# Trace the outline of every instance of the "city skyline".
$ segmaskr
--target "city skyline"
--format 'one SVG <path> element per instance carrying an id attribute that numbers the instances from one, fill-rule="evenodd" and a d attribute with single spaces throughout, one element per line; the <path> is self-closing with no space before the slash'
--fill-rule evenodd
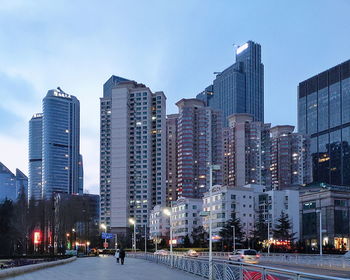
<path id="1" fill-rule="evenodd" d="M 234 52 L 233 43 L 240 45 L 251 39 L 261 45 L 265 70 L 265 123 L 296 125 L 297 107 L 297 89 L 298 83 L 348 59 L 350 39 L 345 36 L 348 27 L 346 12 L 350 7 L 347 1 L 337 1 L 338 5 L 324 1 L 298 2 L 292 7 L 279 3 L 274 5 L 274 12 L 266 3 L 231 4 L 227 1 L 212 4 L 194 1 L 187 5 L 187 9 L 181 9 L 182 5 L 158 3 L 159 9 L 154 11 L 144 3 L 139 3 L 139 9 L 133 10 L 138 21 L 125 23 L 125 16 L 121 12 L 119 18 L 110 16 L 117 10 L 131 10 L 130 4 L 116 3 L 107 10 L 96 2 L 85 8 L 79 1 L 67 10 L 65 1 L 54 5 L 42 2 L 30 3 L 23 1 L 5 1 L 0 10 L 0 24 L 9 28 L 0 30 L 0 58 L 3 62 L 0 68 L 0 123 L 1 161 L 12 170 L 18 168 L 28 175 L 28 124 L 33 112 L 40 112 L 41 100 L 48 89 L 58 86 L 81 99 L 81 143 L 84 160 L 86 189 L 93 193 L 99 193 L 99 99 L 104 81 L 113 74 L 144 82 L 156 91 L 163 90 L 167 98 L 168 114 L 177 112 L 175 103 L 180 95 L 184 98 L 193 98 L 214 80 L 213 72 L 223 70 L 234 62 Z M 308 13 L 316 4 L 319 8 L 316 17 L 310 18 Z M 85 21 L 73 21 L 82 8 Z M 249 22 L 252 9 L 259 26 Z M 322 19 L 329 17 L 329 11 L 335 11 L 331 23 Z M 204 21 L 205 16 L 218 19 L 213 23 Z M 203 20 L 198 20 L 197 13 L 204 15 Z M 50 20 L 59 14 L 60 21 Z M 327 34 L 327 41 L 322 36 L 323 32 Z M 148 42 L 142 45 L 140 38 Z M 168 32 L 171 25 L 173 32 Z"/>

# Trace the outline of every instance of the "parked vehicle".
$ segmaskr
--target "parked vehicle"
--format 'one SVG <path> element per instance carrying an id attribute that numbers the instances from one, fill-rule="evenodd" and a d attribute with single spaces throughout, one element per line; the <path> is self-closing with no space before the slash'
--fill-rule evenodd
<path id="1" fill-rule="evenodd" d="M 346 252 L 343 256 L 345 258 L 350 260 L 350 251 Z"/>
<path id="2" fill-rule="evenodd" d="M 166 256 L 169 255 L 169 251 L 165 250 L 156 250 L 158 251 L 154 252 L 154 255 Z"/>
<path id="3" fill-rule="evenodd" d="M 234 252 L 229 254 L 228 259 L 232 261 L 242 262 L 247 263 L 251 263 L 255 264 L 259 262 L 260 256 L 255 249 L 241 249 L 241 250 L 237 250 Z"/>
<path id="4" fill-rule="evenodd" d="M 199 255 L 196 251 L 191 249 L 192 250 L 188 250 L 184 255 L 184 256 L 189 257 L 198 257 Z"/>

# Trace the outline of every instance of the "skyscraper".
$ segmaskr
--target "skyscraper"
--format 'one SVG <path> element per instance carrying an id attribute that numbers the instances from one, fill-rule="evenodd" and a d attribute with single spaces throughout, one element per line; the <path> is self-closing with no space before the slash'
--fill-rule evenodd
<path id="1" fill-rule="evenodd" d="M 101 222 L 106 223 L 113 233 L 126 234 L 129 229 L 128 219 L 131 217 L 135 219 L 137 227 L 143 228 L 148 222 L 149 215 L 154 205 L 164 205 L 166 197 L 165 181 L 166 177 L 166 166 L 165 162 L 166 154 L 166 126 L 165 104 L 166 98 L 163 92 L 153 92 L 144 85 L 118 77 L 112 76 L 104 86 L 104 95 L 101 99 L 101 128 L 100 132 L 101 146 L 100 176 L 101 184 Z"/>
<path id="2" fill-rule="evenodd" d="M 350 60 L 327 70 L 300 83 L 298 89 L 298 131 L 311 136 L 311 151 L 313 166 L 313 181 L 327 183 L 335 185 L 350 185 L 350 79 Z"/>
<path id="3" fill-rule="evenodd" d="M 228 126 L 227 117 L 235 113 L 248 113 L 252 115 L 254 120 L 264 122 L 264 66 L 261 61 L 261 46 L 253 41 L 249 41 L 236 49 L 236 62 L 226 69 L 218 73 L 212 85 L 207 87 L 203 92 L 197 95 L 197 98 L 203 100 L 207 106 L 217 110 L 221 110 L 223 114 L 223 122 L 225 126 Z"/>
<path id="4" fill-rule="evenodd" d="M 16 197 L 17 197 L 23 193 L 26 197 L 27 199 L 28 197 L 28 178 L 22 171 L 17 168 L 16 171 Z"/>
<path id="5" fill-rule="evenodd" d="M 100 210 L 100 216 L 101 222 L 110 227 L 111 209 L 111 146 L 112 138 L 111 133 L 112 93 L 112 89 L 117 86 L 119 82 L 126 81 L 129 80 L 119 77 L 113 75 L 103 86 L 103 96 L 100 100 L 100 201 L 101 205 Z"/>
<path id="6" fill-rule="evenodd" d="M 271 134 L 271 146 L 270 150 L 271 156 L 271 165 L 270 169 L 271 173 L 271 185 L 272 189 L 282 190 L 295 186 L 305 185 L 311 183 L 312 179 L 312 173 L 310 151 L 310 138 L 300 133 L 293 133 L 294 129 L 294 126 L 287 125 L 273 126 L 270 130 Z"/>
<path id="7" fill-rule="evenodd" d="M 248 184 L 256 184 L 268 186 L 271 179 L 269 170 L 270 166 L 270 124 L 265 124 L 258 121 L 254 121 L 251 114 L 234 114 L 228 117 L 229 127 L 224 129 L 223 135 L 224 151 L 223 177 L 224 185 L 228 186 L 241 187 Z"/>
<path id="8" fill-rule="evenodd" d="M 0 202 L 6 199 L 10 200 L 15 201 L 16 197 L 16 178 L 14 174 L 2 163 L 0 161 Z"/>
<path id="9" fill-rule="evenodd" d="M 80 128 L 80 105 L 78 99 L 74 96 L 67 94 L 59 88 L 56 90 L 49 90 L 43 101 L 42 132 L 42 195 L 44 199 L 51 199 L 53 192 L 75 194 L 79 194 L 79 174 Z"/>
<path id="10" fill-rule="evenodd" d="M 178 165 L 178 195 L 186 197 L 201 198 L 209 187 L 209 165 L 213 164 L 218 165 L 222 165 L 222 126 L 221 113 L 206 106 L 203 101 L 196 99 L 182 99 L 175 104 L 179 107 L 178 130 Z M 216 171 L 213 175 L 213 184 L 222 184 L 222 171 Z"/>
<path id="11" fill-rule="evenodd" d="M 167 116 L 166 123 L 166 170 L 167 168 L 166 177 L 166 182 L 167 196 L 166 201 L 167 206 L 171 206 L 171 201 L 177 201 L 177 179 L 178 175 L 177 168 L 177 148 L 178 142 L 177 129 L 179 114 L 172 114 Z"/>
<path id="12" fill-rule="evenodd" d="M 27 198 L 28 189 L 28 179 L 26 175 L 21 171 L 17 168 L 16 170 L 16 174 L 15 174 L 8 169 L 4 164 L 0 162 L 0 202 L 4 200 L 5 199 L 13 200 L 14 202 L 23 191 Z"/>
<path id="13" fill-rule="evenodd" d="M 29 123 L 29 179 L 28 198 L 37 200 L 42 199 L 42 148 L 42 113 L 38 114 L 34 114 Z"/>

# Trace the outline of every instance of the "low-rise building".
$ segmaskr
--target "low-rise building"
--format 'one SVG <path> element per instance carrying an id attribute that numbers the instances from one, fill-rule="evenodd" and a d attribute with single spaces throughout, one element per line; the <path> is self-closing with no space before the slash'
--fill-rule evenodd
<path id="1" fill-rule="evenodd" d="M 301 239 L 305 241 L 306 246 L 315 247 L 319 248 L 320 232 L 320 216 L 321 214 L 322 238 L 322 245 L 341 250 L 350 250 L 350 219 L 349 215 L 350 211 L 350 188 L 345 186 L 338 186 L 320 183 L 307 186 L 300 195 L 300 217 Z"/>
<path id="2" fill-rule="evenodd" d="M 163 210 L 165 208 L 160 205 L 156 205 L 152 210 L 150 214 L 149 227 L 150 233 L 150 239 L 157 240 L 155 239 L 165 238 L 169 238 L 170 221 L 170 217 L 164 214 Z"/>
<path id="3" fill-rule="evenodd" d="M 261 185 L 256 185 L 251 184 L 241 187 L 230 187 L 217 185 L 213 187 L 211 202 L 210 199 L 210 192 L 205 192 L 203 199 L 203 211 L 210 211 L 210 206 L 212 211 L 212 226 L 213 236 L 218 236 L 225 223 L 232 218 L 239 219 L 242 227 L 242 231 L 246 237 L 250 237 L 251 233 L 254 229 L 256 215 L 255 210 L 255 206 L 258 200 L 259 194 L 264 193 L 265 187 Z M 203 225 L 206 231 L 209 231 L 209 216 L 203 217 Z"/>
<path id="4" fill-rule="evenodd" d="M 259 195 L 259 199 L 257 211 L 257 217 L 262 214 L 266 222 L 270 222 L 270 237 L 273 238 L 273 231 L 278 223 L 278 219 L 280 218 L 282 213 L 287 214 L 291 227 L 291 233 L 295 233 L 294 237 L 297 241 L 300 237 L 299 214 L 299 192 L 295 190 L 271 190 Z"/>
<path id="5" fill-rule="evenodd" d="M 192 242 L 192 238 L 191 236 L 193 229 L 202 225 L 200 215 L 199 215 L 203 208 L 202 199 L 180 197 L 177 201 L 172 203 L 171 219 L 173 234 L 173 239 L 175 239 L 177 244 L 182 244 L 187 235 Z"/>

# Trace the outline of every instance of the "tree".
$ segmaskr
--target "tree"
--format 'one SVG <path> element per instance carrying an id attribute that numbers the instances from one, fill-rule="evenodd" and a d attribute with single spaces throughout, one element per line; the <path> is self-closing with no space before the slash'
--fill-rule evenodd
<path id="1" fill-rule="evenodd" d="M 254 230 L 252 232 L 253 237 L 256 241 L 260 241 L 267 240 L 268 238 L 268 226 L 266 221 L 264 218 L 263 214 L 260 214 L 258 219 L 255 224 Z"/>
<path id="2" fill-rule="evenodd" d="M 184 244 L 183 242 L 184 248 L 190 248 L 192 245 L 189 237 L 188 234 L 184 237 Z"/>
<path id="3" fill-rule="evenodd" d="M 14 214 L 14 206 L 12 201 L 7 199 L 2 203 L 0 203 L 0 256 L 8 256 L 12 255 L 13 251 L 13 236 L 15 233 L 14 224 L 13 226 Z"/>
<path id="4" fill-rule="evenodd" d="M 195 247 L 204 248 L 208 246 L 208 234 L 205 230 L 203 226 L 199 226 L 195 228 L 194 228 L 191 235 L 193 240 L 193 246 Z"/>
<path id="5" fill-rule="evenodd" d="M 281 215 L 279 219 L 278 218 L 277 223 L 274 230 L 273 229 L 273 234 L 275 239 L 282 240 L 293 241 L 295 238 L 295 233 L 292 232 L 292 227 L 289 219 L 288 214 L 286 214 L 282 211 L 281 210 Z"/>
<path id="6" fill-rule="evenodd" d="M 220 231 L 219 234 L 222 238 L 223 246 L 226 246 L 227 248 L 232 247 L 233 241 L 233 225 L 235 228 L 235 236 L 236 242 L 241 242 L 244 236 L 243 232 L 242 231 L 242 227 L 239 219 L 235 218 L 233 214 L 232 218 L 226 222 Z"/>

